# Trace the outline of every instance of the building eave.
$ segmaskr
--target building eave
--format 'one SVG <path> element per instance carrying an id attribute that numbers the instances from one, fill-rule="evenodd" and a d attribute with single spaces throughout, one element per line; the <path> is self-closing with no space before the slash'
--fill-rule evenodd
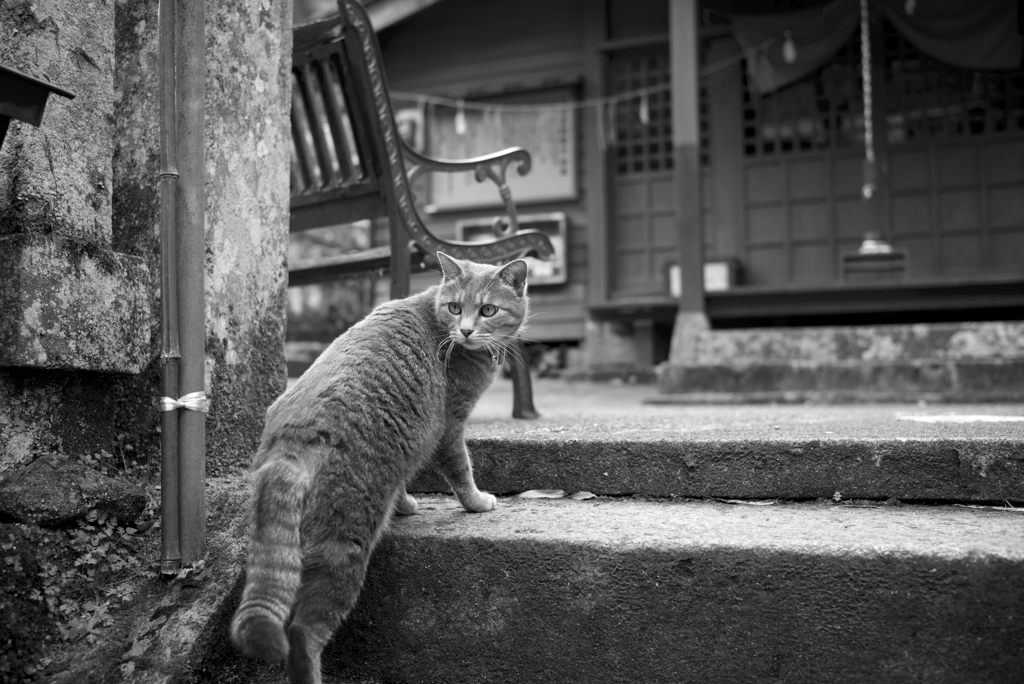
<path id="1" fill-rule="evenodd" d="M 378 0 L 374 2 L 368 2 L 364 3 L 374 29 L 378 32 L 408 18 L 437 3 L 442 0 Z"/>

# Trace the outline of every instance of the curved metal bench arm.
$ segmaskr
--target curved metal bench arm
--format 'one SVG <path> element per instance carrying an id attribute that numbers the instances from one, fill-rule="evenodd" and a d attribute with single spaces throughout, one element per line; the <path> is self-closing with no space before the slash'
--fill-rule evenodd
<path id="1" fill-rule="evenodd" d="M 410 184 L 424 172 L 473 172 L 478 183 L 489 179 L 496 184 L 509 219 L 509 226 L 495 226 L 495 237 L 517 233 L 519 228 L 517 210 L 506 180 L 508 167 L 514 163 L 520 176 L 526 175 L 530 170 L 532 162 L 529 153 L 521 147 L 512 147 L 493 153 L 461 160 L 439 159 L 417 152 L 402 139 L 402 151 Z"/>
<path id="2" fill-rule="evenodd" d="M 532 254 L 544 259 L 554 255 L 554 249 L 547 235 L 535 230 L 516 231 L 487 243 L 442 240 L 429 231 L 416 210 L 403 157 L 408 150 L 397 131 L 376 35 L 363 7 L 356 2 L 346 1 L 341 3 L 344 8 L 348 27 L 352 27 L 368 76 L 366 96 L 381 126 L 382 142 L 381 156 L 387 167 L 382 171 L 390 177 L 384 187 L 393 194 L 401 225 L 415 248 L 422 253 L 424 262 L 431 267 L 436 267 L 436 251 L 443 251 L 453 257 L 484 262 L 501 262 Z M 518 160 L 520 173 L 524 173 L 523 152 L 507 154 L 501 152 L 480 158 L 488 161 L 478 162 L 472 167 L 478 179 L 491 178 L 499 184 L 499 193 L 504 185 L 510 203 L 511 198 L 503 178 L 510 162 Z M 420 163 L 424 170 L 435 162 L 444 165 L 446 160 L 432 160 L 422 155 L 416 155 L 427 164 Z M 446 162 L 457 165 L 459 170 L 466 170 L 459 161 Z"/>

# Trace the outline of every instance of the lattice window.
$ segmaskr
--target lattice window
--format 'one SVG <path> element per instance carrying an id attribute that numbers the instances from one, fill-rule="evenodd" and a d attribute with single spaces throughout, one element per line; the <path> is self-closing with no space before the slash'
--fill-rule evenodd
<path id="1" fill-rule="evenodd" d="M 921 53 L 902 37 L 889 22 L 883 22 L 882 83 L 876 83 L 876 103 L 886 107 L 886 136 L 890 143 L 997 134 L 1024 132 L 1024 71 L 972 71 L 949 66 Z M 744 74 L 744 148 L 746 156 L 769 156 L 807 151 L 845 149 L 863 144 L 862 87 L 860 60 L 860 36 L 858 30 L 831 63 L 814 74 L 773 93 L 762 95 L 752 92 Z"/>
<path id="2" fill-rule="evenodd" d="M 616 104 L 614 111 L 614 161 L 618 175 L 671 170 L 673 166 L 671 92 L 666 88 L 649 94 L 646 99 L 646 124 L 641 115 L 644 99 L 634 98 Z M 617 54 L 611 59 L 609 67 L 610 94 L 615 95 L 670 83 L 669 56 L 667 49 L 655 51 Z"/>
<path id="3" fill-rule="evenodd" d="M 949 66 L 921 53 L 895 31 L 892 25 L 885 21 L 883 32 L 886 59 L 884 73 L 888 136 L 891 143 L 1023 132 L 1024 128 L 1024 71 L 972 71 Z"/>
<path id="4" fill-rule="evenodd" d="M 769 156 L 807 151 L 848 148 L 863 143 L 863 126 L 860 63 L 860 35 L 858 30 L 831 63 L 814 74 L 773 93 L 760 95 L 752 91 L 744 71 L 744 150 L 746 156 Z"/>
<path id="5" fill-rule="evenodd" d="M 637 173 L 667 171 L 673 169 L 672 117 L 671 94 L 667 88 L 647 96 L 647 124 L 641 117 L 642 98 L 635 98 L 616 104 L 613 112 L 615 167 L 617 175 Z M 617 95 L 655 86 L 667 86 L 670 82 L 669 54 L 666 47 L 655 51 L 620 53 L 613 55 L 609 67 L 609 95 Z M 709 163 L 708 154 L 708 126 L 706 89 L 702 82 L 700 86 L 700 144 L 701 164 L 705 166 Z"/>

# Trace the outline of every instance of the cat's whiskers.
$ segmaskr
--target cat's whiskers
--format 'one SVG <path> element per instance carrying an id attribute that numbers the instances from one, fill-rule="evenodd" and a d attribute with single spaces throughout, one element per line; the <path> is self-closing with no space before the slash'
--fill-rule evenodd
<path id="1" fill-rule="evenodd" d="M 511 341 L 513 338 L 506 337 L 504 338 L 494 338 L 494 344 L 500 348 L 503 360 L 510 356 L 515 360 L 522 365 L 528 365 L 527 362 L 518 346 Z"/>
<path id="2" fill-rule="evenodd" d="M 442 360 L 446 381 L 448 377 L 449 363 L 452 352 L 456 344 L 454 337 L 448 336 L 441 340 L 437 347 L 437 351 L 439 355 L 439 360 Z M 440 357 L 440 352 L 444 351 L 443 359 Z"/>
<path id="3" fill-rule="evenodd" d="M 447 351 L 445 357 L 444 366 L 447 377 L 447 372 L 450 359 L 452 352 L 455 346 L 455 342 L 453 339 L 449 338 L 451 342 L 448 346 Z"/>
<path id="4" fill-rule="evenodd" d="M 505 356 L 504 351 L 500 345 L 499 340 L 493 338 L 484 342 L 484 348 L 487 350 L 491 357 L 492 361 L 500 365 L 504 364 L 505 360 Z"/>
<path id="5" fill-rule="evenodd" d="M 447 343 L 452 343 L 452 339 L 449 337 L 444 337 L 438 343 L 435 350 L 438 359 L 440 360 L 441 356 L 441 352 L 444 351 L 444 348 Z"/>
<path id="6" fill-rule="evenodd" d="M 522 329 L 519 330 L 521 331 L 514 336 L 514 337 L 526 343 L 543 344 L 542 342 L 536 339 L 526 337 L 520 333 L 522 333 Z"/>

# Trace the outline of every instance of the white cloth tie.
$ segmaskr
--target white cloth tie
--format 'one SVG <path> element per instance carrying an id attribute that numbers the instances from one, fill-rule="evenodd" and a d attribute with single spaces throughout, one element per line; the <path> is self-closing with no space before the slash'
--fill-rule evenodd
<path id="1" fill-rule="evenodd" d="M 180 409 L 184 409 L 198 411 L 205 414 L 209 412 L 209 401 L 204 392 L 201 391 L 188 394 L 176 399 L 168 397 L 162 397 L 160 401 L 160 411 L 172 411 Z"/>

